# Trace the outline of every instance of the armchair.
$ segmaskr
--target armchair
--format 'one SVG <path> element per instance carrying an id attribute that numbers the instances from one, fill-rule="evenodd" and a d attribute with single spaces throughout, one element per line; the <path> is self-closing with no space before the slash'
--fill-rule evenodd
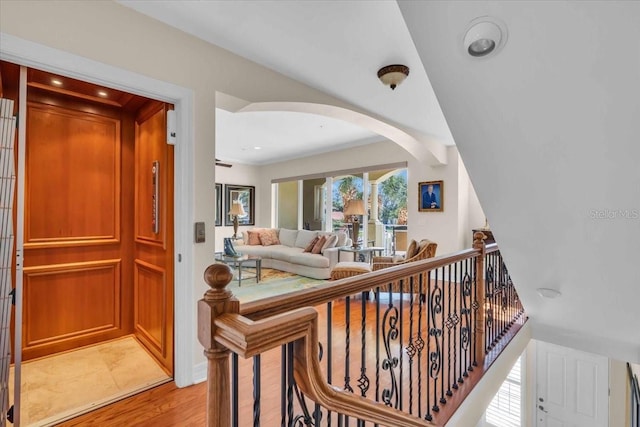
<path id="1" fill-rule="evenodd" d="M 372 263 L 374 271 L 407 263 L 434 257 L 437 249 L 437 243 L 431 241 L 427 239 L 422 239 L 418 244 L 414 239 L 410 243 L 404 258 L 396 256 L 392 257 L 391 256 L 373 257 Z"/>

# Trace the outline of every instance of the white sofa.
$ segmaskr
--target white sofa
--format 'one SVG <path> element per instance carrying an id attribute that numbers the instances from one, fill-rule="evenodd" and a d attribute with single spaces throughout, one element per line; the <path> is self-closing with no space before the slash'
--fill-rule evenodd
<path id="1" fill-rule="evenodd" d="M 262 260 L 262 267 L 271 268 L 317 279 L 329 279 L 333 268 L 338 262 L 338 247 L 351 245 L 351 241 L 344 232 L 333 233 L 320 231 L 304 230 L 276 229 L 280 244 L 266 246 L 262 245 L 249 245 L 248 233 L 244 231 L 242 239 L 234 242 L 234 249 L 241 254 L 261 256 Z M 326 248 L 319 255 L 303 251 L 316 236 L 328 236 L 335 234 L 338 238 L 335 246 Z M 343 254 L 344 257 L 352 254 Z"/>

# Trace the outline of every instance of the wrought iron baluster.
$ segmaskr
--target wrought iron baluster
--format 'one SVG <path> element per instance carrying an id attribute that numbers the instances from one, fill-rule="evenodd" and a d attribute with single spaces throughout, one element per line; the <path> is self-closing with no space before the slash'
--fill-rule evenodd
<path id="1" fill-rule="evenodd" d="M 399 343 L 398 347 L 399 369 L 399 385 L 398 389 L 399 405 L 399 409 L 402 410 L 403 408 L 403 394 L 404 390 L 403 383 L 403 367 L 404 363 L 403 350 L 403 338 L 404 320 L 403 322 L 404 312 L 403 306 L 404 300 L 404 291 L 405 279 L 400 279 L 399 283 L 400 289 L 399 314 Z"/>
<path id="2" fill-rule="evenodd" d="M 289 427 L 294 427 L 294 416 L 293 407 L 294 399 L 293 401 L 294 387 L 293 364 L 293 343 L 288 343 L 286 353 L 287 351 L 287 418 Z"/>
<path id="3" fill-rule="evenodd" d="M 428 421 L 432 421 L 433 417 L 431 413 L 431 400 L 430 390 L 431 386 L 430 363 L 430 349 L 432 345 L 431 340 L 431 315 L 430 317 L 431 309 L 431 271 L 428 271 L 426 279 L 426 290 L 427 300 L 425 309 L 427 310 L 426 315 L 426 339 L 427 359 L 425 362 L 427 366 L 427 370 L 428 374 L 426 380 L 426 412 L 424 418 Z"/>
<path id="4" fill-rule="evenodd" d="M 477 289 L 478 283 L 478 275 L 483 273 L 477 271 L 477 265 L 475 259 L 471 260 L 472 265 L 473 279 L 471 283 L 472 287 L 472 300 L 473 298 L 472 307 L 471 320 L 472 329 L 471 340 L 472 356 L 473 360 L 468 370 L 473 371 L 474 367 L 478 366 L 477 358 L 476 343 L 478 338 L 476 334 L 476 324 L 477 320 L 478 312 L 480 305 L 478 299 L 478 293 Z"/>
<path id="5" fill-rule="evenodd" d="M 376 356 L 376 360 L 375 367 L 376 365 L 375 380 L 375 400 L 380 402 L 380 364 L 381 366 L 380 358 L 380 338 L 381 334 L 380 327 L 380 287 L 377 287 L 375 291 L 376 313 L 375 317 L 376 327 L 376 351 L 375 349 Z"/>
<path id="6" fill-rule="evenodd" d="M 392 285 L 390 285 L 388 295 L 389 299 L 388 306 L 384 314 L 382 326 L 383 328 L 383 343 L 385 348 L 386 356 L 382 362 L 382 369 L 389 372 L 390 380 L 390 387 L 382 390 L 382 401 L 388 406 L 398 409 L 398 383 L 396 377 L 395 369 L 398 365 L 398 358 L 392 356 L 391 341 L 398 338 L 398 309 L 393 305 L 392 290 Z"/>
<path id="7" fill-rule="evenodd" d="M 361 396 L 365 397 L 370 385 L 370 381 L 366 374 L 367 367 L 366 366 L 367 361 L 366 346 L 366 335 L 367 303 L 367 299 L 363 296 L 361 299 L 361 363 L 360 376 L 358 380 L 358 386 L 361 392 Z"/>
<path id="8" fill-rule="evenodd" d="M 253 427 L 260 427 L 260 411 L 261 389 L 261 355 L 257 355 L 253 357 L 253 400 L 254 398 L 253 407 Z"/>
<path id="9" fill-rule="evenodd" d="M 332 302 L 328 302 L 327 305 L 327 380 L 328 384 L 332 384 L 332 363 L 333 359 L 332 355 L 333 351 L 332 340 L 332 328 L 333 324 L 332 319 L 332 309 L 333 305 Z M 332 423 L 331 411 L 328 411 L 327 416 L 327 423 L 329 427 L 331 427 Z"/>
<path id="10" fill-rule="evenodd" d="M 444 323 L 447 328 L 447 372 L 446 376 L 447 380 L 447 388 L 446 395 L 450 397 L 453 394 L 451 388 L 451 355 L 452 351 L 451 334 L 451 330 L 454 326 L 453 315 L 451 304 L 452 288 L 452 269 L 450 264 L 448 267 L 447 294 L 447 317 L 445 323 Z M 455 271 L 454 269 L 454 286 L 455 284 Z"/>
<path id="11" fill-rule="evenodd" d="M 438 389 L 438 381 L 440 377 L 442 367 L 441 364 L 441 348 L 440 339 L 442 335 L 442 330 L 438 326 L 438 316 L 442 311 L 442 291 L 439 285 L 439 278 L 438 271 L 436 268 L 433 291 L 430 295 L 430 302 L 429 309 L 431 321 L 431 327 L 429 333 L 434 345 L 432 350 L 429 354 L 430 366 L 430 376 L 434 383 L 433 394 L 433 401 L 432 412 L 438 412 L 439 408 L 437 395 Z"/>
<path id="12" fill-rule="evenodd" d="M 350 392 L 354 392 L 350 384 L 350 331 L 351 305 L 350 303 L 351 299 L 348 295 L 345 299 L 345 359 L 344 378 L 345 382 L 344 389 Z"/>
<path id="13" fill-rule="evenodd" d="M 232 353 L 231 360 L 232 380 L 231 378 L 232 386 L 232 425 L 235 427 L 239 426 L 238 414 L 239 390 L 238 371 L 239 373 L 238 357 L 238 353 Z"/>
<path id="14" fill-rule="evenodd" d="M 493 312 L 493 306 L 495 273 L 492 255 L 487 255 L 485 286 L 486 301 L 488 302 L 488 307 L 485 312 L 486 319 L 485 322 L 485 351 L 487 351 L 491 348 L 493 324 L 494 323 Z"/>
<path id="15" fill-rule="evenodd" d="M 458 315 L 458 288 L 461 284 L 462 268 L 460 261 L 454 265 L 454 275 L 456 280 L 453 291 L 453 312 L 451 315 L 451 323 L 453 326 L 453 374 L 453 381 L 452 388 L 456 391 L 458 388 L 457 378 L 458 366 L 458 356 L 457 352 L 458 332 L 458 325 L 460 322 L 460 318 Z"/>
<path id="16" fill-rule="evenodd" d="M 286 400 L 287 378 L 287 345 L 285 344 L 281 346 L 281 427 L 286 427 Z"/>
<path id="17" fill-rule="evenodd" d="M 468 377 L 468 368 L 470 364 L 470 359 L 469 350 L 471 329 L 470 316 L 471 309 L 468 301 L 471 295 L 471 278 L 469 272 L 469 268 L 468 259 L 465 262 L 465 268 L 466 272 L 462 284 L 462 296 L 463 307 L 461 311 L 464 326 L 461 326 L 461 347 L 464 351 L 464 369 L 461 375 L 465 378 Z M 458 382 L 462 382 L 461 377 Z"/>
<path id="18" fill-rule="evenodd" d="M 409 321 L 409 341 L 405 350 L 409 358 L 409 367 L 408 365 L 409 373 L 409 413 L 413 414 L 414 385 L 413 380 L 413 360 L 416 353 L 416 348 L 414 344 L 414 298 L 415 294 L 414 283 L 414 278 L 413 276 L 409 278 L 410 294 Z"/>
<path id="19" fill-rule="evenodd" d="M 422 318 L 424 299 L 423 297 L 424 293 L 424 277 L 427 273 L 423 273 L 418 276 L 419 283 L 418 284 L 419 288 L 418 311 L 418 336 L 416 342 L 418 372 L 418 417 L 422 417 L 422 353 L 425 346 L 425 342 L 422 336 L 423 335 L 422 322 Z"/>
<path id="20" fill-rule="evenodd" d="M 375 337 L 375 381 L 375 401 L 380 402 L 380 333 L 380 286 L 375 288 L 375 325 L 376 330 Z M 378 427 L 378 424 L 375 424 L 375 427 Z M 391 284 L 387 285 L 391 287 Z"/>
<path id="21" fill-rule="evenodd" d="M 445 340 L 444 329 L 445 318 L 444 301 L 444 293 L 445 271 L 444 265 L 441 269 L 441 280 L 442 284 L 438 287 L 441 289 L 440 296 L 440 312 L 441 316 L 439 326 L 440 335 L 439 338 L 442 342 L 441 346 L 441 350 L 439 359 L 440 367 L 440 403 L 445 405 L 446 401 L 444 387 L 445 387 L 444 366 L 443 367 L 444 359 Z"/>

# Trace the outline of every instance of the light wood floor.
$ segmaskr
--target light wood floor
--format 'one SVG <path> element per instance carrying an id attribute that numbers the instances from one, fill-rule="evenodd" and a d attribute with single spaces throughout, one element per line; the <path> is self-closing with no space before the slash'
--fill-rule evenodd
<path id="1" fill-rule="evenodd" d="M 99 425 L 104 426 L 202 426 L 205 420 L 206 382 L 181 389 L 170 383 L 113 404 L 61 424 L 65 426 Z M 355 393 L 361 394 L 356 384 L 364 365 L 372 386 L 367 395 L 375 396 L 376 331 L 375 302 L 365 301 L 366 322 L 365 327 L 366 356 L 365 364 L 361 365 L 361 315 L 362 299 L 352 298 L 351 310 L 348 317 L 351 325 L 349 336 L 351 350 L 350 359 L 350 383 Z M 261 426 L 279 426 L 281 421 L 280 407 L 281 359 L 281 349 L 276 349 L 262 355 L 261 362 L 262 379 Z M 341 300 L 332 304 L 332 334 L 333 384 L 343 388 L 345 381 L 344 370 L 347 314 L 345 302 Z M 248 426 L 252 424 L 253 403 L 252 360 L 240 360 L 239 389 L 239 426 Z M 417 385 L 409 386 L 409 371 L 416 377 L 418 366 L 416 358 L 411 362 L 406 354 L 397 349 L 395 354 L 400 356 L 404 367 L 402 372 L 403 390 L 401 401 L 406 411 L 409 407 L 409 399 L 414 400 L 412 412 L 417 415 Z M 466 394 L 473 384 L 478 381 L 483 370 L 488 368 L 490 360 L 474 370 L 461 386 L 457 397 L 448 400 L 452 403 L 442 405 L 438 417 L 442 420 L 448 418 L 453 410 L 452 404 L 461 399 L 460 391 Z M 415 337 L 416 331 L 409 328 L 409 296 L 403 300 L 402 341 L 406 347 L 411 331 Z M 320 314 L 320 325 L 323 330 L 320 335 L 321 342 L 327 343 L 327 306 L 317 307 Z M 423 391 L 428 381 L 427 356 L 425 351 L 421 361 Z M 380 391 L 390 384 L 389 373 L 380 371 Z M 326 372 L 326 360 L 328 356 L 328 349 L 325 345 L 323 368 Z M 426 405 L 422 403 L 420 411 L 423 417 Z M 443 383 L 440 378 L 438 385 L 439 391 Z M 399 300 L 394 297 L 394 304 L 399 305 Z M 414 326 L 418 314 L 414 312 Z M 301 413 L 296 402 L 296 413 Z M 423 316 L 423 328 L 427 325 Z M 433 381 L 429 393 L 433 393 Z M 411 399 L 411 388 L 414 393 Z"/>

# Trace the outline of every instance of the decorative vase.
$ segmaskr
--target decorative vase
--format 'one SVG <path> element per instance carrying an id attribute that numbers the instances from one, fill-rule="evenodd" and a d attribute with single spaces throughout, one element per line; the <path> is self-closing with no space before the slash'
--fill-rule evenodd
<path id="1" fill-rule="evenodd" d="M 232 243 L 231 238 L 225 238 L 223 239 L 224 243 L 224 253 L 226 256 L 230 256 L 234 257 L 238 255 L 234 248 Z"/>

